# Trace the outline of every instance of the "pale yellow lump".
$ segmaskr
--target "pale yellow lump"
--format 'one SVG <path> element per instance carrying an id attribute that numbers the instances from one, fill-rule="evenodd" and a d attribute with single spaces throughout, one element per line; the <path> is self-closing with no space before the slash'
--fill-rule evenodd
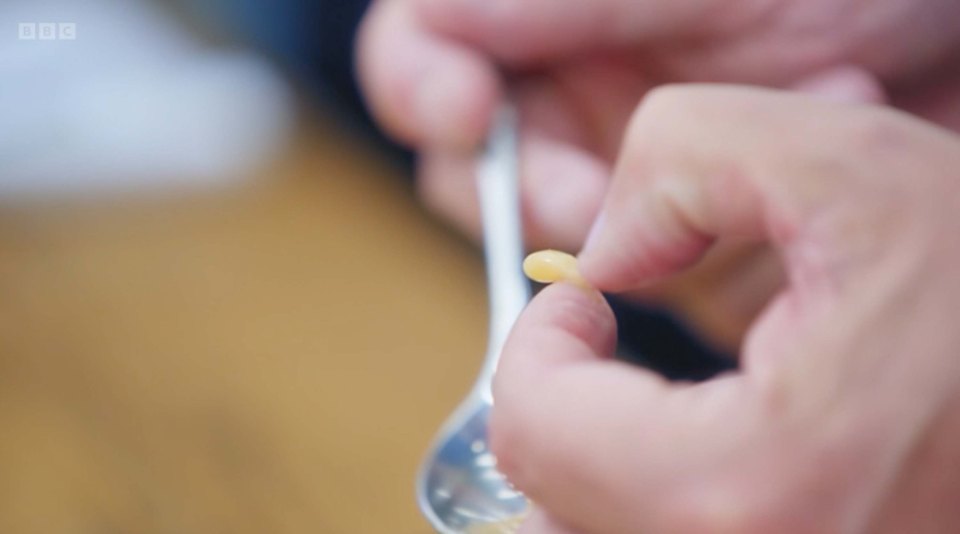
<path id="1" fill-rule="evenodd" d="M 529 254 L 523 262 L 524 273 L 532 280 L 542 283 L 567 282 L 583 287 L 590 287 L 579 271 L 576 257 L 567 253 L 555 250 L 543 250 Z"/>

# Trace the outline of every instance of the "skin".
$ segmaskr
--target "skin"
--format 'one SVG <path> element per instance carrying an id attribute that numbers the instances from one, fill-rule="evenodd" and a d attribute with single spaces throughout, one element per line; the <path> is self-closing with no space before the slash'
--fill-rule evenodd
<path id="1" fill-rule="evenodd" d="M 495 385 L 492 437 L 502 470 L 539 505 L 525 527 L 526 534 L 649 533 L 953 532 L 960 519 L 960 361 L 954 356 L 960 337 L 953 320 L 960 292 L 958 261 L 960 141 L 948 129 L 960 130 L 960 3 L 952 0 L 381 0 L 368 15 L 359 42 L 359 71 L 371 108 L 386 129 L 421 154 L 420 188 L 427 203 L 470 233 L 478 228 L 470 171 L 472 155 L 507 84 L 521 111 L 525 222 L 533 246 L 578 250 L 602 205 L 604 213 L 580 257 L 583 276 L 599 290 L 629 292 L 673 306 L 724 347 L 741 347 L 742 372 L 697 385 L 677 385 L 611 359 L 616 326 L 609 310 L 592 291 L 560 283 L 540 293 L 521 318 L 505 350 Z M 758 85 L 806 92 L 814 97 L 717 86 L 653 89 L 667 83 L 705 81 Z M 911 116 L 866 104 L 890 103 Z"/>
<path id="2" fill-rule="evenodd" d="M 718 85 L 692 85 L 660 88 L 647 96 L 634 115 L 602 210 L 603 216 L 578 260 L 584 278 L 601 291 L 622 291 L 684 270 L 724 236 L 735 236 L 768 243 L 785 264 L 789 280 L 749 328 L 740 372 L 698 384 L 668 383 L 653 374 L 612 359 L 616 328 L 614 317 L 595 291 L 559 282 L 540 293 L 522 315 L 506 345 L 495 382 L 491 437 L 501 470 L 540 507 L 523 532 L 536 534 L 619 533 L 950 533 L 960 521 L 960 365 L 960 332 L 954 325 L 960 294 L 960 136 L 889 108 L 833 103 L 785 92 Z"/>
<path id="3" fill-rule="evenodd" d="M 510 72 L 510 90 L 522 114 L 522 165 L 525 224 L 531 247 L 578 251 L 602 201 L 629 115 L 646 92 L 662 83 L 699 81 L 744 83 L 795 89 L 844 101 L 879 102 L 886 100 L 939 123 L 960 129 L 960 3 L 952 0 L 415 0 L 379 0 L 366 17 L 358 43 L 358 70 L 370 107 L 385 129 L 420 153 L 419 187 L 426 204 L 472 236 L 480 232 L 472 178 L 473 152 L 487 129 L 492 111 L 506 91 L 502 72 Z M 769 297 L 783 285 L 782 266 L 770 251 L 728 237 L 692 270 L 633 292 L 636 297 L 663 303 L 691 321 L 719 346 L 735 352 L 743 332 Z"/>

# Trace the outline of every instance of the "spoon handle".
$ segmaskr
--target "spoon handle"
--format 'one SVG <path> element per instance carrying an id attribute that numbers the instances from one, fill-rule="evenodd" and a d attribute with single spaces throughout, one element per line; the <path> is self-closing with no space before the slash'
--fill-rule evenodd
<path id="1" fill-rule="evenodd" d="M 477 184 L 483 232 L 489 300 L 490 324 L 487 355 L 475 387 L 487 401 L 492 402 L 490 386 L 504 342 L 517 317 L 530 299 L 530 287 L 522 271 L 522 265 L 524 250 L 520 198 L 517 113 L 511 105 L 504 105 L 498 111 L 477 168 Z"/>

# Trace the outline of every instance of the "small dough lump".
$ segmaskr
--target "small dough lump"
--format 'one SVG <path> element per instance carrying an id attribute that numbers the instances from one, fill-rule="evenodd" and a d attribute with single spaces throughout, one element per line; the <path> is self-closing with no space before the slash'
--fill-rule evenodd
<path id="1" fill-rule="evenodd" d="M 532 280 L 542 283 L 567 282 L 583 287 L 589 287 L 589 285 L 580 274 L 576 257 L 567 253 L 555 250 L 542 250 L 528 255 L 523 263 L 524 273 Z"/>

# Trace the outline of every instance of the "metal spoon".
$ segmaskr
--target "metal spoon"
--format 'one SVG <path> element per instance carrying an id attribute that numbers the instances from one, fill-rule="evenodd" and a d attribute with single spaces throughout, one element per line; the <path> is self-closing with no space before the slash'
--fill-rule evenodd
<path id="1" fill-rule="evenodd" d="M 516 113 L 511 107 L 505 107 L 499 111 L 479 162 L 477 180 L 483 227 L 490 310 L 490 327 L 486 357 L 478 378 L 470 393 L 442 426 L 419 472 L 417 483 L 418 503 L 424 515 L 440 534 L 460 534 L 483 525 L 493 526 L 493 532 L 512 533 L 510 526 L 496 526 L 523 514 L 528 506 L 525 497 L 510 486 L 503 475 L 496 470 L 496 460 L 488 450 L 487 421 L 492 402 L 491 383 L 505 339 L 517 317 L 530 298 L 529 286 L 522 272 L 523 249 L 519 194 Z"/>

